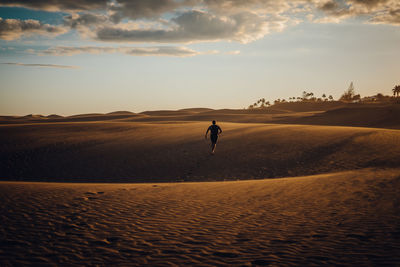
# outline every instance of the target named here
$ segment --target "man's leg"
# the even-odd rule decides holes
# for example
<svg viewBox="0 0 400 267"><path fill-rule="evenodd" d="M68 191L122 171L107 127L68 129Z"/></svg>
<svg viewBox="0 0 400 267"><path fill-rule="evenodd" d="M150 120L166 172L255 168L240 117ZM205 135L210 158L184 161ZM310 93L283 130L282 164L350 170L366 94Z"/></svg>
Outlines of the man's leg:
<svg viewBox="0 0 400 267"><path fill-rule="evenodd" d="M211 149L212 147L212 153L214 153L216 145L217 144L213 142L212 145Z"/></svg>
<svg viewBox="0 0 400 267"><path fill-rule="evenodd" d="M214 154L215 149L218 137L219 136L213 135L211 135L211 139L210 137L212 143L211 148L211 153Z"/></svg>

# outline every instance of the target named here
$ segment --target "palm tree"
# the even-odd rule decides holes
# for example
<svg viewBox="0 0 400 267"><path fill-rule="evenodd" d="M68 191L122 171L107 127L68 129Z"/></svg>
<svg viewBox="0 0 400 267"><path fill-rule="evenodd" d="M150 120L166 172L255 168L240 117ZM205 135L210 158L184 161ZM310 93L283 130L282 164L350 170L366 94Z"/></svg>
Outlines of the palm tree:
<svg viewBox="0 0 400 267"><path fill-rule="evenodd" d="M309 95L306 91L303 91L302 95L302 99L303 101L307 100L307 99Z"/></svg>
<svg viewBox="0 0 400 267"><path fill-rule="evenodd" d="M259 100L261 100L261 107L264 107L266 99L265 101L265 98L263 98Z"/></svg>
<svg viewBox="0 0 400 267"><path fill-rule="evenodd" d="M392 90L393 92L393 96L398 97L400 94L400 85L396 85Z"/></svg>

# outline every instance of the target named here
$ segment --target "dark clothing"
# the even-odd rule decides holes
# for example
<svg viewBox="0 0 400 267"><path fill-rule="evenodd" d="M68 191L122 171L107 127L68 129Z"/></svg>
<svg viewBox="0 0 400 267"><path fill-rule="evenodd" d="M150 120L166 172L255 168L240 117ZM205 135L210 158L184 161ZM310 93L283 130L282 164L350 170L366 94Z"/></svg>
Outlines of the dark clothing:
<svg viewBox="0 0 400 267"><path fill-rule="evenodd" d="M214 125L209 126L208 130L211 132L210 137L212 143L215 144L217 142L218 136L219 133L223 131L221 129L218 125L212 124Z"/></svg>
<svg viewBox="0 0 400 267"><path fill-rule="evenodd" d="M221 131L222 131L220 127L217 125L214 124L208 127L210 128L207 128L211 131L211 135L218 135L220 130Z"/></svg>
<svg viewBox="0 0 400 267"><path fill-rule="evenodd" d="M215 135L211 134L210 137L212 143L216 143L218 138L218 135Z"/></svg>

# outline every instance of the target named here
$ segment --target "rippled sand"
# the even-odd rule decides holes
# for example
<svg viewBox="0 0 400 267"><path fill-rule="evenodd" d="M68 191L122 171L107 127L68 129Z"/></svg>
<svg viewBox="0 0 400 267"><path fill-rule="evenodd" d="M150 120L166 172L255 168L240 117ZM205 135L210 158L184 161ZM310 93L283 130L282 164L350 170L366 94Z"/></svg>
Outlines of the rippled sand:
<svg viewBox="0 0 400 267"><path fill-rule="evenodd" d="M101 184L0 182L1 223L0 228L0 266L33 264L38 265L171 265L294 265L385 265L400 265L400 169L379 170L365 169L361 170L304 177L267 180L226 182L147 184Z"/></svg>

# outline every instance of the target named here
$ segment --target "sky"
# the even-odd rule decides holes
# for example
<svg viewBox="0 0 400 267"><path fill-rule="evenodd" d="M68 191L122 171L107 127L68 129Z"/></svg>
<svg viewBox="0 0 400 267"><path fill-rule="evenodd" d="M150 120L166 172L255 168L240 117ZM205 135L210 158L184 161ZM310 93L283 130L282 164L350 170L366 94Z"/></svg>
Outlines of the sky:
<svg viewBox="0 0 400 267"><path fill-rule="evenodd" d="M65 115L88 113L105 113L124 110L135 112L196 107L223 108L245 108L261 97L270 100L301 96L303 91L312 92L318 97L324 94L339 98L353 81L356 93L366 97L378 93L391 94L391 89L400 82L400 1L396 0L111 0L36 0L0 0L0 115L54 114Z"/></svg>

